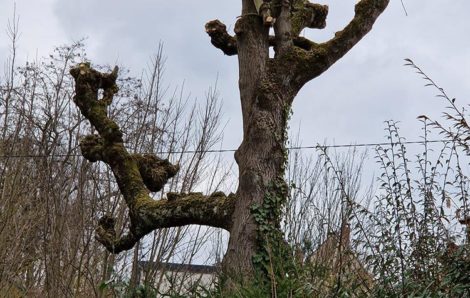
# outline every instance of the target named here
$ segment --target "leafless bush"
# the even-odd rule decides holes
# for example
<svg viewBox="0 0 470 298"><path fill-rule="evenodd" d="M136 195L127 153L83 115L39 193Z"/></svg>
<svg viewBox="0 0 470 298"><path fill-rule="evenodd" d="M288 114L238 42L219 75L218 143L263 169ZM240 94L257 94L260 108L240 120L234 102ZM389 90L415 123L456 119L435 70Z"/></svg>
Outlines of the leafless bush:
<svg viewBox="0 0 470 298"><path fill-rule="evenodd" d="M103 165L89 163L83 160L78 149L78 138L91 129L72 102L73 82L68 73L70 66L86 60L82 41L56 48L49 57L16 67L16 43L18 36L18 23L16 17L8 27L12 45L11 56L0 85L0 129L2 137L0 141L0 182L1 188L0 211L0 292L33 296L67 297L74 296L100 296L114 291L111 287L99 287L114 280L125 280L131 287L141 282L153 283L160 278L150 271L138 281L137 262L143 260L161 262L179 254L181 261L190 262L210 235L218 231L191 227L156 231L146 238L134 251L119 257L108 254L94 239L94 232L99 214L114 214L122 231L128 220L112 173ZM155 194L156 200L169 191L194 191L198 189L212 190L226 178L227 169L222 168L219 157L206 153L221 141L220 118L220 101L216 88L208 90L204 103L198 104L186 95L183 86L172 91L163 83L164 67L163 47L160 45L150 67L139 80L121 73L119 100L110 109L110 114L122 124L126 133L126 145L132 152L150 152L157 153L179 164L182 169L162 193ZM206 236L194 239L193 233Z"/></svg>

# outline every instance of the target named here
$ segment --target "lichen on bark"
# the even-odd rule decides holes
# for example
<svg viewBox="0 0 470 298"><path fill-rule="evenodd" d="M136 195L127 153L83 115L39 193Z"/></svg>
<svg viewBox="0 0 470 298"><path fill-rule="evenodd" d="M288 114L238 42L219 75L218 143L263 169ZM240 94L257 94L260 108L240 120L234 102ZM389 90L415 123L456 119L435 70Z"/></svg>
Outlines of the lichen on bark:
<svg viewBox="0 0 470 298"><path fill-rule="evenodd" d="M302 30L306 28L322 29L326 27L326 20L328 12L328 6L326 5L315 4L311 3L307 0L294 0L292 6L292 32L294 36L299 36Z"/></svg>
<svg viewBox="0 0 470 298"><path fill-rule="evenodd" d="M222 194L206 196L194 193L186 194L180 194L177 199L170 199L153 200L148 193L161 190L167 181L177 173L179 166L171 164L168 160L161 159L152 154L132 154L128 152L124 145L122 133L117 123L107 116L107 107L112 103L114 95L119 91L116 81L119 73L117 67L110 73L102 73L92 68L89 63L82 63L70 70L75 82L75 91L74 102L79 107L81 112L98 132L98 135L88 135L81 139L80 146L83 156L91 162L103 162L109 165L129 210L130 224L125 235L117 235L114 225L115 221L111 215L105 215L99 220L95 238L106 247L110 252L115 253L130 249L144 236L155 229L173 227L192 224L197 224L229 229L231 221L235 196ZM99 90L103 90L103 98L99 98Z"/></svg>

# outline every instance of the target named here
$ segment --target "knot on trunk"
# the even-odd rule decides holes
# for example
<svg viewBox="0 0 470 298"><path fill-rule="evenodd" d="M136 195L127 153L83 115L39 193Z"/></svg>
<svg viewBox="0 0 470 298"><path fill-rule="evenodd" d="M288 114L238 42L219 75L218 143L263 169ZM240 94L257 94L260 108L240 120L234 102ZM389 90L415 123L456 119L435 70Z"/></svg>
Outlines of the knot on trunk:
<svg viewBox="0 0 470 298"><path fill-rule="evenodd" d="M133 155L138 167L144 183L149 190L155 192L160 191L169 179L175 176L179 169L179 165L174 165L170 163L167 159L161 159L151 154L145 154L139 155L135 154L137 155Z"/></svg>
<svg viewBox="0 0 470 298"><path fill-rule="evenodd" d="M103 153L104 147L103 149L104 142L103 144L103 139L101 138L97 135L88 135L86 136L80 140L80 147L82 154L87 160L91 162L102 161L103 159Z"/></svg>
<svg viewBox="0 0 470 298"><path fill-rule="evenodd" d="M112 216L106 215L102 217L101 217L98 222L98 226L96 229L96 234L95 236L96 240L103 244L106 247L113 247L117 239L116 237L115 226L115 220ZM114 249L111 250L114 251Z"/></svg>
<svg viewBox="0 0 470 298"><path fill-rule="evenodd" d="M210 36L212 44L217 48L221 49L225 54L230 56L237 54L237 40L232 36L228 34L226 29L226 25L218 20L214 20L206 23L205 28L206 33Z"/></svg>
<svg viewBox="0 0 470 298"><path fill-rule="evenodd" d="M115 226L115 220L112 216L106 215L101 217L98 223L98 227L96 228L96 232L95 239L103 245L104 245L109 252L114 253L118 253L122 251L131 249L140 238L135 236L132 232L130 232L123 236L118 238L116 235Z"/></svg>
<svg viewBox="0 0 470 298"><path fill-rule="evenodd" d="M310 28L322 29L326 27L326 21L329 10L329 7L326 5L315 4L311 3L308 3L304 6L312 11L312 14L310 24L307 26Z"/></svg>

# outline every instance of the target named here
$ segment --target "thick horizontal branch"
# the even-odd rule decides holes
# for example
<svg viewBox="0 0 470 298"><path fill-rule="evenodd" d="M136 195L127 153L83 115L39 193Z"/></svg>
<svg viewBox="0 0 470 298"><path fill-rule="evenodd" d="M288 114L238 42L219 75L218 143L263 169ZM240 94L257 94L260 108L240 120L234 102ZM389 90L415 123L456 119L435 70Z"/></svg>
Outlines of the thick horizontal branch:
<svg viewBox="0 0 470 298"><path fill-rule="evenodd" d="M89 135L81 140L80 145L83 156L91 162L102 161L110 166L120 190L129 209L130 224L128 233L118 238L114 229L114 220L109 216L103 217L99 222L96 238L110 251L115 253L132 248L135 243L148 233L155 229L173 227L192 224L198 224L224 228L228 228L230 224L234 198L218 193L207 197L200 194L193 194L185 195L176 200L174 196L164 200L155 201L149 195L149 190L154 191L161 190L167 180L175 175L178 170L178 166L173 165L168 161L149 154L130 154L123 145L122 134L117 123L107 116L107 107L112 101L114 95L118 89L116 85L117 73L117 67L109 74L101 73L91 68L89 64L83 63L71 69L71 73L75 80L75 92L74 101L82 113L98 131L100 135ZM104 90L101 100L98 95L100 89Z"/></svg>
<svg viewBox="0 0 470 298"><path fill-rule="evenodd" d="M311 3L307 0L296 0L293 4L293 9L291 21L292 25L292 36L298 36L304 28L321 29L325 28L328 11L328 6L326 5L315 4Z"/></svg>
<svg viewBox="0 0 470 298"><path fill-rule="evenodd" d="M216 48L220 49L227 55L237 55L237 39L227 33L225 25L218 20L207 22L206 27L206 31L211 38L211 42ZM293 40L293 44L296 46L306 50L310 50L310 49L317 44L303 37L294 36ZM275 36L269 36L269 46L275 47L277 42Z"/></svg>
<svg viewBox="0 0 470 298"><path fill-rule="evenodd" d="M233 211L235 200L235 195L231 194L227 196L221 192L216 192L211 195L206 196L201 193L177 194L173 194L173 197L167 196L167 200L144 200L137 202L136 211L143 224L141 229L151 228L152 230L156 228L164 228L188 225L193 224L210 226L229 230L231 223L231 215Z"/></svg>
<svg viewBox="0 0 470 298"><path fill-rule="evenodd" d="M113 217L105 216L100 219L96 238L101 243L112 253L119 253L125 250L131 249L140 239L150 232L156 229L182 226L191 224L204 225L226 229L229 230L231 223L231 215L234 209L235 197L233 194L227 196L223 193L217 192L210 196L204 196L200 193L180 194L172 194L166 199L156 201L144 198L138 201L135 208L131 214L131 226L126 234L120 237L116 236Z"/></svg>
<svg viewBox="0 0 470 298"><path fill-rule="evenodd" d="M309 51L300 51L296 52L298 60L297 67L295 71L300 86L321 74L342 57L366 35L372 28L376 20L388 5L390 0L360 0L355 7L355 16L347 26L343 30L336 33L334 38L324 43L319 44L315 46Z"/></svg>
<svg viewBox="0 0 470 298"><path fill-rule="evenodd" d="M231 56L237 54L237 42L236 38L227 33L226 25L218 20L209 21L205 26L206 33L210 36L212 44L217 48L223 51L224 54Z"/></svg>

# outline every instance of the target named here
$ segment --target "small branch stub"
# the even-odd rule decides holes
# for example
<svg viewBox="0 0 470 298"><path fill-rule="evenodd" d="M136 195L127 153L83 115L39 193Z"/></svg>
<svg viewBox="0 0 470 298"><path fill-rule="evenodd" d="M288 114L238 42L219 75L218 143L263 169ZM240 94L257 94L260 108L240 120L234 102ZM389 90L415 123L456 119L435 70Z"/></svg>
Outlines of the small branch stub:
<svg viewBox="0 0 470 298"><path fill-rule="evenodd" d="M210 36L212 44L217 48L221 50L225 54L229 56L236 55L237 53L237 42L236 38L227 33L226 27L223 23L218 20L209 21L205 26L206 33Z"/></svg>

